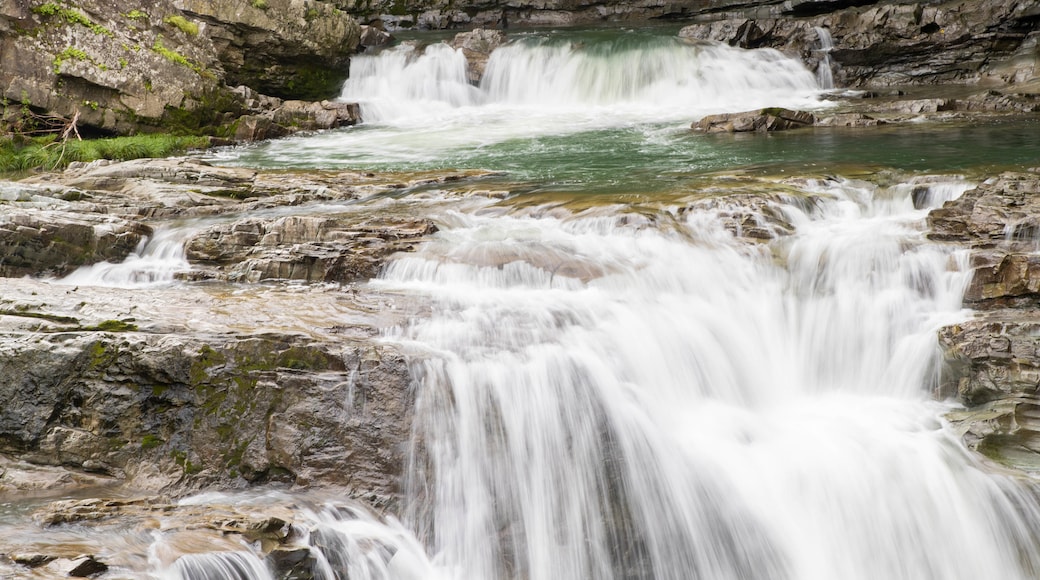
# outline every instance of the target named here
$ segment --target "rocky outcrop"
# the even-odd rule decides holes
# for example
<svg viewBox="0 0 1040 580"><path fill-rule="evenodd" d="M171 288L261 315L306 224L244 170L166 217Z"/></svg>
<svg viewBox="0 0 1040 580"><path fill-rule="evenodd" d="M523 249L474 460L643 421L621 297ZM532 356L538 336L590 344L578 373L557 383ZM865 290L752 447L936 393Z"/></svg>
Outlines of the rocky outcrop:
<svg viewBox="0 0 1040 580"><path fill-rule="evenodd" d="M228 85L248 85L254 90L284 98L318 101L335 97L347 75L349 57L358 47L360 28L352 18L326 2L277 0L251 2L204 2L157 0L140 7L88 0L65 3L36 0L8 1L0 12L0 96L3 100L2 124L24 133L51 130L50 121L71 122L86 130L122 134L166 128L178 131L235 136L235 119L244 114L257 114ZM303 128L332 128L357 121L356 109L349 112L324 104L315 107L310 104L279 113L268 106L262 111L307 121L291 123L273 120L291 131Z"/></svg>
<svg viewBox="0 0 1040 580"><path fill-rule="evenodd" d="M173 0L174 5L188 17L208 25L205 35L214 46L230 85L247 85L258 92L289 99L321 100L336 97L348 73L350 55L356 52L360 38L360 27L354 19L328 2L312 0L268 0L248 2L201 0Z"/></svg>
<svg viewBox="0 0 1040 580"><path fill-rule="evenodd" d="M769 5L753 16L724 17L716 21L688 26L679 33L681 37L713 40L747 48L773 47L803 59L812 71L830 65L836 85L848 87L931 83L987 83L1003 85L1022 85L1023 92L1036 92L1037 88L1026 81L1037 78L1040 64L1035 48L1040 32L1040 13L1033 3L996 0L948 0L941 3L860 3L868 6L857 6L839 2L818 2L811 11L804 2Z"/></svg>
<svg viewBox="0 0 1040 580"><path fill-rule="evenodd" d="M467 60L467 77L472 84L478 85L483 76L492 52L506 42L506 38L504 33L498 30L476 29L472 31L457 34L452 41L452 46L457 50L461 50Z"/></svg>
<svg viewBox="0 0 1040 580"><path fill-rule="evenodd" d="M972 248L973 278L964 299L976 307L994 307L1028 302L1040 295L1040 200L1040 176L1032 173L1005 173L998 177L987 180L958 199L930 212L928 219L931 239L962 243Z"/></svg>
<svg viewBox="0 0 1040 580"><path fill-rule="evenodd" d="M71 4L33 0L5 2L5 10L0 16L0 94L7 105L8 118L27 110L71 119L78 115L80 125L120 133L166 121L169 115L191 116L224 107L223 70L207 37L198 33L197 25L186 20L169 20L180 14L168 0L151 2L146 11L94 0L84 0Z"/></svg>
<svg viewBox="0 0 1040 580"><path fill-rule="evenodd" d="M222 224L196 234L186 244L186 255L193 264L217 270L210 276L237 282L254 282L270 279L280 279L345 283L367 280L376 276L389 256L398 252L413 250L419 241L437 230L429 220L419 218L390 220L385 218L359 223L352 217L293 216L271 220L249 218L230 224Z"/></svg>
<svg viewBox="0 0 1040 580"><path fill-rule="evenodd" d="M0 210L0 277L15 277L29 275L62 276L81 266L102 261L123 261L152 230L146 225L111 216L95 215L52 209L14 209Z"/></svg>
<svg viewBox="0 0 1040 580"><path fill-rule="evenodd" d="M812 113L781 108L770 108L761 110L735 113L708 115L693 123L691 127L695 130L709 133L759 132L778 131L811 126L816 123L816 117Z"/></svg>
<svg viewBox="0 0 1040 580"><path fill-rule="evenodd" d="M377 316L383 325L393 313L392 301L355 286L376 274L393 253L407 251L436 230L431 221L414 215L414 207L385 200L374 209L344 205L347 200L457 179L467 174L414 174L405 178L345 172L264 171L214 166L197 160L168 159L80 164L60 174L37 175L15 184L0 184L0 234L5 250L2 273L17 276L65 273L75 265L105 260L118 261L153 232L154 219L220 219L196 225L186 253L195 266L187 279L284 282L234 288L235 299L213 295L212 285L185 283L173 289L139 293L45 282L27 278L7 279L0 306L0 436L0 489L23 492L97 483L118 483L177 494L200 488L279 482L300 486L335 485L377 507L393 507L411 420L411 377L403 356L391 346L373 341ZM294 281L329 282L298 302L302 286ZM271 209L266 217L218 217Z"/></svg>
<svg viewBox="0 0 1040 580"><path fill-rule="evenodd" d="M288 335L199 337L137 332L72 331L5 337L0 346L5 363L0 381L0 397L8 402L0 413L0 452L15 454L35 464L63 466L116 476L142 488L192 488L235 481L286 481L298 484L334 483L351 487L384 504L393 500L410 423L409 374L403 358L386 347L355 343L325 344Z"/></svg>
<svg viewBox="0 0 1040 580"><path fill-rule="evenodd" d="M1040 470L1040 310L1036 305L1040 290L1040 223L1036 222L1040 211L1040 177L1035 173L1003 173L928 214L929 238L970 247L973 276L964 300L978 311L971 320L941 329L938 340L945 353L945 366L938 394L943 398L955 398L967 407L948 416L970 446L1003 465L1032 472Z"/></svg>

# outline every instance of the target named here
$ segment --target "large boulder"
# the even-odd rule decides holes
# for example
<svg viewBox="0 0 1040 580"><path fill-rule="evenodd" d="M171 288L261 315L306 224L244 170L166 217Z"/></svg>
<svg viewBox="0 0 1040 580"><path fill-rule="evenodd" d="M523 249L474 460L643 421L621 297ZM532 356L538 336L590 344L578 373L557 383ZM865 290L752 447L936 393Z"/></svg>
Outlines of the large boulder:
<svg viewBox="0 0 1040 580"><path fill-rule="evenodd" d="M335 484L353 488L385 505L393 500L410 426L411 407L408 369L402 356L389 347L346 341L332 345L290 335L199 337L165 333L144 333L127 324L123 333L88 330L3 336L0 348L5 363L0 371L0 396L6 403L0 411L0 452L15 454L35 464L62 466L116 476L140 488L179 490L244 481L283 481L298 484ZM97 328L117 328L115 324L98 324Z"/></svg>
<svg viewBox="0 0 1040 580"><path fill-rule="evenodd" d="M327 2L312 0L255 0L251 2L224 0L173 0L174 4L188 16L209 25L206 35L216 48L216 53L225 70L229 84L248 86L262 93L289 99L320 100L336 97L348 74L350 56L358 49L361 32L359 25L351 16Z"/></svg>
<svg viewBox="0 0 1040 580"><path fill-rule="evenodd" d="M47 129L48 120L39 115L59 116L67 120L77 118L79 125L121 134L176 119L181 123L198 116L212 117L215 110L226 108L228 98L222 82L224 72L211 42L196 22L185 19L169 0L158 0L136 9L97 0L82 0L75 5L37 0L7 1L0 15L0 96L4 99L7 122L20 117L24 129ZM206 122L196 119L188 122L197 126Z"/></svg>
<svg viewBox="0 0 1040 580"><path fill-rule="evenodd" d="M467 77L472 84L478 85L483 76L492 52L506 42L505 33L499 30L483 29L479 28L471 31L457 34L452 41L453 48L462 51L467 61Z"/></svg>
<svg viewBox="0 0 1040 580"><path fill-rule="evenodd" d="M348 72L349 56L358 49L360 27L350 16L327 3L314 0L258 0L251 2L156 0L139 7L89 0L72 3L19 0L0 7L0 127L28 134L60 130L74 122L81 129L120 134L162 129L234 137L241 115L263 116L279 127L268 131L249 130L238 136L246 140L278 136L300 130L327 129L358 122L357 110L323 103L304 103L281 113L286 122L273 119L286 104L277 99L257 98L257 91L278 97L319 101L337 96ZM230 84L251 86L250 94L228 88Z"/></svg>

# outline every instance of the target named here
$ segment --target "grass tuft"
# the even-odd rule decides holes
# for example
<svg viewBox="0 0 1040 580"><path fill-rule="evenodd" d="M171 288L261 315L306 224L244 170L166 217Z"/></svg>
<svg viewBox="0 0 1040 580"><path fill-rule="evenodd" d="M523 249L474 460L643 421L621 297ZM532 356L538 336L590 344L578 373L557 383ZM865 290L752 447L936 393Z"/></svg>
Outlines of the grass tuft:
<svg viewBox="0 0 1040 580"><path fill-rule="evenodd" d="M62 169L72 162L88 162L100 159L123 160L142 158L157 158L183 154L189 150L208 147L207 137L161 134L142 135L101 139L69 140L64 143L56 142L54 135L28 139L0 139L0 173L12 173L33 170L53 170Z"/></svg>

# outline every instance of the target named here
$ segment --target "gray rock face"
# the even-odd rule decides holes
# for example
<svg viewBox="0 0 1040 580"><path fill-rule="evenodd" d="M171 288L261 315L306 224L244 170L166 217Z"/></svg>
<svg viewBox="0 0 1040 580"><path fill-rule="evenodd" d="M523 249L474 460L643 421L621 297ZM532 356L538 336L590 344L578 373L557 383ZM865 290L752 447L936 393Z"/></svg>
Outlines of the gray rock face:
<svg viewBox="0 0 1040 580"><path fill-rule="evenodd" d="M361 30L352 18L324 1L265 0L254 2L159 0L137 7L95 0L82 0L73 5L35 0L6 1L0 13L0 97L4 98L3 123L25 132L45 128L39 114L77 120L79 126L114 133L131 133L161 126L182 131L205 132L227 124L247 111L241 97L226 86L243 84L278 97L319 101L337 96L348 71L349 55L357 50ZM324 104L309 114L315 128L329 128L356 121L356 114L343 114ZM315 118L332 114L333 123Z"/></svg>
<svg viewBox="0 0 1040 580"><path fill-rule="evenodd" d="M820 2L811 10L802 10L807 4L787 4L764 7L765 15L730 18L688 26L679 33L682 37L713 40L747 48L773 47L803 59L811 70L817 70L825 55L821 29L833 39L833 48L828 51L836 84L843 86L986 82L1003 85L1014 85L1034 76L1037 64L1036 43L1040 34L1035 5L997 0L954 0L940 3L871 3L867 6L850 6L845 3ZM806 12L819 15L798 17Z"/></svg>
<svg viewBox="0 0 1040 580"><path fill-rule="evenodd" d="M176 7L188 16L206 23L209 28L206 33L213 43L230 85L247 85L260 92L282 98L316 100L328 99L337 95L348 72L349 58L358 48L361 32L358 23L346 13L323 1L264 0L250 3L221 0L172 0Z"/></svg>
<svg viewBox="0 0 1040 580"><path fill-rule="evenodd" d="M11 277L30 275L42 275L61 276L80 266L103 261L122 261L152 231L146 226L112 216L80 214L73 211L11 209L0 212L0 276Z"/></svg>
<svg viewBox="0 0 1040 580"><path fill-rule="evenodd" d="M7 403L0 412L0 452L17 454L36 464L63 466L122 477L134 486L153 489L192 488L241 480L346 485L385 505L394 499L403 451L410 429L410 377L403 358L388 348L355 343L322 344L292 336L198 338L186 336L140 333L68 332L56 334L4 338L0 345L5 362L0 379L0 395Z"/></svg>
<svg viewBox="0 0 1040 580"><path fill-rule="evenodd" d="M114 132L126 132L145 124L159 124L170 110L198 111L221 99L223 70L207 37L199 34L192 35L163 20L168 16L179 14L168 0L156 0L144 10L133 11L95 0L85 0L72 5L26 0L4 3L8 7L0 16L0 94L7 102L71 119L78 114L80 124Z"/></svg>

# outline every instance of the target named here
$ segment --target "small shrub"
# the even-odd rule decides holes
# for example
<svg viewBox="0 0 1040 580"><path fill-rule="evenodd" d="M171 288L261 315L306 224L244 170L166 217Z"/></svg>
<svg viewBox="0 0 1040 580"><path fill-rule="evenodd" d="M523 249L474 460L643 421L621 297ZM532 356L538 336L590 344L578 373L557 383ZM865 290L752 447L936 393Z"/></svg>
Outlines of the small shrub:
<svg viewBox="0 0 1040 580"><path fill-rule="evenodd" d="M142 19L147 18L147 14L137 9L133 9L123 15L130 20L138 20Z"/></svg>

